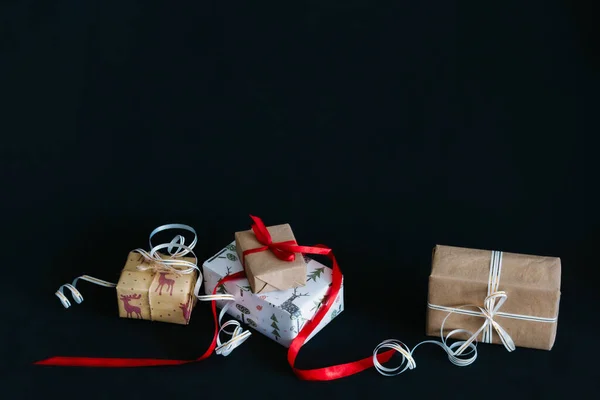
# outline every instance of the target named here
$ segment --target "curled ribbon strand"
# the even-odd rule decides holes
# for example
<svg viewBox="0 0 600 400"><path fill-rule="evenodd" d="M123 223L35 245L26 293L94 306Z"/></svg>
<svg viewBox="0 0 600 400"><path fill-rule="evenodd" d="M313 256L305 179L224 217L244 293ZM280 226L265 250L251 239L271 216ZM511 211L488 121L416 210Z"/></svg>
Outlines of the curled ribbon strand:
<svg viewBox="0 0 600 400"><path fill-rule="evenodd" d="M449 361L456 366L466 366L470 365L476 360L477 356L476 342L457 341L448 346L447 340L457 333L465 333L470 334L471 332L461 329L457 329L448 333L446 337L442 336L442 341L429 340L420 342L411 350L403 343L395 339L388 339L379 344L374 350L373 357L376 370L384 376L393 376L398 375L404 372L408 369L412 370L416 368L416 362L413 357L414 351L420 346L424 344L433 344L442 348L447 354ZM381 348L389 348L398 353L403 357L400 365L396 367L390 368L384 366L376 360ZM460 346L470 350L465 353L464 350L454 350Z"/></svg>
<svg viewBox="0 0 600 400"><path fill-rule="evenodd" d="M64 289L68 289L71 293L74 300L79 305L84 299L80 292L76 289L76 285L79 280L83 280L102 286L111 288L116 287L116 284L98 279L87 275L82 275L82 276L75 278L71 284L65 284L59 287L55 294L59 299L65 308L69 308L71 305L70 301L67 298L64 293Z"/></svg>
<svg viewBox="0 0 600 400"><path fill-rule="evenodd" d="M412 350L408 348L405 344L395 339L389 339L382 342L374 349L373 356L373 360L375 368L379 373L385 376L396 376L408 370L412 370L416 368L416 362L413 357L414 351L420 346L424 344L433 344L442 348L447 354L449 361L453 364L460 367L471 365L477 358L476 340L477 336L466 330L462 329L456 329L451 331L444 338L443 331L444 324L450 315L449 313L442 322L440 330L441 337L441 341L431 340L423 341L414 346ZM378 356L380 349L388 348L400 354L402 358L400 365L393 367L386 367L376 360L377 355ZM464 333L471 335L470 340L460 341L448 345L447 341L454 335ZM465 352L466 348L470 350ZM460 349L455 350L458 346Z"/></svg>

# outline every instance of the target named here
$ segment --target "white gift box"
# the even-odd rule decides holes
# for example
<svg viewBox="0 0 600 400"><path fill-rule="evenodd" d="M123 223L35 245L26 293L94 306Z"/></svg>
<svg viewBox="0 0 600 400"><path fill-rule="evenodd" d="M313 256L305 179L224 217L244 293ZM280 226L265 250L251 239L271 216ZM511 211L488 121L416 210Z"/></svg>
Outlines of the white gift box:
<svg viewBox="0 0 600 400"><path fill-rule="evenodd" d="M227 313L233 317L286 347L288 347L307 321L311 320L323 303L332 282L332 270L315 260L305 257L307 264L307 281L305 286L287 290L270 292L258 295L251 292L249 282L245 278L227 282L219 286L216 293L227 293L235 296L235 305L229 306ZM237 254L234 241L203 264L205 294L211 294L220 279L226 276L244 270ZM308 337L307 342L334 318L344 310L343 285L329 311L312 334ZM217 301L217 307L221 308L229 302L225 301Z"/></svg>

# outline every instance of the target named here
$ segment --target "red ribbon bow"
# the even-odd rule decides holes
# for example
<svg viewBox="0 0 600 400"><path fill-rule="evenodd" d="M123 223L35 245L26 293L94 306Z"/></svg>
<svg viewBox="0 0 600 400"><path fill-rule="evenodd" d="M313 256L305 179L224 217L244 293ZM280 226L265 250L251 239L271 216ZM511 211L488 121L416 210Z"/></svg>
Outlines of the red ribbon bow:
<svg viewBox="0 0 600 400"><path fill-rule="evenodd" d="M285 261L290 262L295 260L295 253L290 249L297 244L296 240L292 240L274 243L270 234L264 223L260 218L250 215L251 218L254 222L251 227L254 233L256 238L263 246L257 248L245 250L243 253L242 265L245 263L245 258L247 255L264 251L269 250L279 259Z"/></svg>
<svg viewBox="0 0 600 400"><path fill-rule="evenodd" d="M326 255L332 262L332 283L326 300L311 320L306 323L289 347L287 359L293 371L299 378L304 380L325 381L338 379L352 375L374 366L372 356L357 361L315 369L299 369L295 367L296 358L301 348L329 311L340 291L342 282L342 274L340 269L331 249L323 245L307 246L298 246L295 241L272 243L270 235L261 219L250 215L254 222L252 228L258 239L265 247L257 248L254 252L269 249L279 258L291 256L295 258L295 253ZM138 367L178 365L200 361L209 357L216 347L218 331L218 322L216 306L216 302L212 300L212 309L215 328L213 340L207 351L199 358L192 360L179 360L136 358L101 358L79 357L53 357L36 362L37 365L94 367ZM245 278L245 273L242 271L225 277L218 282L213 291L215 293L220 284L225 282ZM395 349L376 355L380 363L386 362L394 355Z"/></svg>

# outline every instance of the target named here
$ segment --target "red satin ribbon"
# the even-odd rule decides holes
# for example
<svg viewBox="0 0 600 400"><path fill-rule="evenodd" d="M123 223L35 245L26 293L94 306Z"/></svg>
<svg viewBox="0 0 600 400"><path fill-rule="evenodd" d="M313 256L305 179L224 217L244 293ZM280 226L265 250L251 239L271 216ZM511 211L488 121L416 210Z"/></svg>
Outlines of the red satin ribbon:
<svg viewBox="0 0 600 400"><path fill-rule="evenodd" d="M58 356L35 362L34 364L39 365L64 366L91 367L144 367L155 366L178 365L200 361L209 357L215 351L219 328L216 306L216 301L212 301L211 303L215 329L212 342L207 350L203 355L196 359L190 360L176 360L162 359L140 358L110 358L88 357L66 357ZM245 278L245 273L241 271L222 278L215 287L212 294L215 295L220 284L230 281Z"/></svg>
<svg viewBox="0 0 600 400"><path fill-rule="evenodd" d="M311 320L307 322L288 348L288 362L295 374L302 380L325 381L338 379L358 373L373 366L373 360L371 356L357 361L315 369L299 369L295 367L296 359L301 348L328 312L336 299L341 288L342 280L342 274L340 269L331 249L323 245L307 246L301 246L286 242L272 243L269 233L260 218L251 216L255 223L252 227L254 232L264 235L257 239L269 249L275 248L281 255L298 253L324 255L332 260L332 283L326 300ZM94 367L138 367L180 365L204 360L212 354L215 348L219 329L216 306L216 302L212 300L212 310L215 326L215 333L211 344L206 352L198 358L193 360L180 360L129 358L100 358L78 357L53 357L36 362L37 365ZM222 278L214 288L213 295L221 283L244 278L246 273L240 272ZM377 355L380 364L386 362L394 355L394 349Z"/></svg>
<svg viewBox="0 0 600 400"><path fill-rule="evenodd" d="M256 248L245 250L242 255L242 263L245 267L245 257L250 254L261 252L269 250L278 258L283 261L290 262L295 260L295 253L288 249L288 245L297 245L297 241L293 240L273 243L271 235L263 222L260 218L250 215L251 219L255 222L252 225L252 229L258 242L264 246Z"/></svg>

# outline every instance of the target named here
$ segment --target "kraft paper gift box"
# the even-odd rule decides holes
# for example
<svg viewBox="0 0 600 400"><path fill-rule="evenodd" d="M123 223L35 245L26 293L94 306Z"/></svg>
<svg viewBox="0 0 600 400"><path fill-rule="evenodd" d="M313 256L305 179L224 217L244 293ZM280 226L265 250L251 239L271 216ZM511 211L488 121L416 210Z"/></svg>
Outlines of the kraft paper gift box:
<svg viewBox="0 0 600 400"><path fill-rule="evenodd" d="M491 275L492 257L495 254L497 279L494 287L496 292L501 291L505 292L506 300L493 318L511 337L516 347L523 347L550 350L555 342L560 295L561 271L561 262L559 258L490 251L438 245L434 249L432 261L432 271L429 280L429 290L426 333L431 336L439 336L442 323L448 314L450 309L469 304L484 307L484 300L488 294L488 287ZM453 312L444 323L444 336L454 329L465 329L474 333L481 327L485 319L480 317ZM492 330L491 343L501 343L497 332ZM451 338L467 340L470 336L465 334L456 334ZM466 307L460 310L477 310L472 307ZM483 338L483 331L477 339L480 343ZM525 319L517 318L524 315Z"/></svg>
<svg viewBox="0 0 600 400"><path fill-rule="evenodd" d="M224 283L217 288L217 293L223 294L227 293L235 296L235 305L231 305L228 309L228 314L284 346L288 347L307 321L313 318L319 308L326 298L329 287L332 282L332 273L331 269L307 257L303 257L307 268L304 287L265 293L252 293L248 279L240 279ZM220 279L228 275L244 270L238 256L235 242L233 242L203 264L205 294L211 294ZM329 311L313 333L308 337L308 341L344 310L343 285ZM221 308L230 302L217 301L217 306Z"/></svg>
<svg viewBox="0 0 600 400"><path fill-rule="evenodd" d="M306 283L306 274L307 266L301 253L295 253L295 259L292 261L285 261L281 260L274 255L272 251L267 250L259 252L246 255L244 264L249 284L253 293L264 293L273 291L284 290L302 286ZM252 229L235 233L235 240L238 257L242 260L244 251L264 247L257 239ZM267 227L268 230L274 243L279 242L294 241L295 237L289 224L283 224Z"/></svg>
<svg viewBox="0 0 600 400"><path fill-rule="evenodd" d="M130 252L116 287L119 311L119 316L123 318L133 318L187 325L191 316L191 312L196 303L196 298L193 293L198 275L196 271L189 274L176 274L168 272L155 272L151 270L138 270L139 265L148 265L147 261L138 252ZM195 263L194 257L180 257L176 259ZM160 255L164 259L168 259L168 256Z"/></svg>

